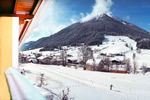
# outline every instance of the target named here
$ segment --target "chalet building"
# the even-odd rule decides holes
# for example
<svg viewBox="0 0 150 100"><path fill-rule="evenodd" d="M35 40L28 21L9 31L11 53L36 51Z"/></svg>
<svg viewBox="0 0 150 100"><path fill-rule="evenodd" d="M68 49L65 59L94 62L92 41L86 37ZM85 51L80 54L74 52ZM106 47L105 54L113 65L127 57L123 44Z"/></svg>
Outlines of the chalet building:
<svg viewBox="0 0 150 100"><path fill-rule="evenodd" d="M28 55L26 60L28 61L26 62L33 63L37 63L38 62L36 57L33 53L32 55Z"/></svg>
<svg viewBox="0 0 150 100"><path fill-rule="evenodd" d="M98 65L103 62L102 61L101 59L97 59L94 61L93 59L89 59L86 63L86 70L93 71L94 71L96 66L100 66Z"/></svg>
<svg viewBox="0 0 150 100"><path fill-rule="evenodd" d="M79 62L78 61L74 59L75 60L71 59L69 59L68 58L67 63L74 64L79 64Z"/></svg>
<svg viewBox="0 0 150 100"><path fill-rule="evenodd" d="M63 63L62 59L52 59L51 62L52 65L63 65Z"/></svg>
<svg viewBox="0 0 150 100"><path fill-rule="evenodd" d="M123 60L123 57L119 57L119 58L116 57L115 59L115 57L111 59L112 65L111 69L110 67L110 72L117 73L127 73L125 66L125 64Z"/></svg>
<svg viewBox="0 0 150 100"><path fill-rule="evenodd" d="M39 64L51 64L52 62L52 57L47 56L43 57L45 56L40 56L42 57L37 58Z"/></svg>
<svg viewBox="0 0 150 100"><path fill-rule="evenodd" d="M122 56L113 56L115 57L111 57L110 59L112 63L112 65L124 65L124 61L123 63L124 59L124 57Z"/></svg>
<svg viewBox="0 0 150 100"><path fill-rule="evenodd" d="M126 69L122 60L122 59L113 58L113 60L110 59L110 67L108 67L107 62L104 61L106 60L97 59L94 61L93 59L89 59L86 63L86 70L93 71L101 71L106 72L121 73L127 73Z"/></svg>
<svg viewBox="0 0 150 100"><path fill-rule="evenodd" d="M62 59L60 59L56 57L57 58L50 56L40 56L42 57L38 57L37 60L38 63L41 64L55 65L62 65L63 63Z"/></svg>
<svg viewBox="0 0 150 100"><path fill-rule="evenodd" d="M89 59L86 63L86 70L93 71L93 67L94 67L93 64L94 66L94 62L93 59Z"/></svg>
<svg viewBox="0 0 150 100"><path fill-rule="evenodd" d="M121 65L123 63L121 61L115 60L110 61L112 62L112 65Z"/></svg>
<svg viewBox="0 0 150 100"><path fill-rule="evenodd" d="M104 53L100 53L101 56L106 56L108 55Z"/></svg>
<svg viewBox="0 0 150 100"><path fill-rule="evenodd" d="M124 53L114 53L116 54L108 53L109 54L104 53L100 53L100 56L107 57L111 57L120 56L124 56Z"/></svg>
<svg viewBox="0 0 150 100"><path fill-rule="evenodd" d="M115 73L127 73L125 66L121 65L114 65L110 68L110 72Z"/></svg>

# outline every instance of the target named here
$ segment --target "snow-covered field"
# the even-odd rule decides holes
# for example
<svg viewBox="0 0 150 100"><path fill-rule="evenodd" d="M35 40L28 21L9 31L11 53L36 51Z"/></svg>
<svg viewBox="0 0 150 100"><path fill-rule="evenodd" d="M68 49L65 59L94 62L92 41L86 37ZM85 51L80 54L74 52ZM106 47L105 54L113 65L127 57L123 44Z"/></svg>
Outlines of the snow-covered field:
<svg viewBox="0 0 150 100"><path fill-rule="evenodd" d="M20 69L24 68L26 72L25 77L30 80L35 87L46 97L50 96L50 99L52 96L55 100L59 100L62 96L62 90L63 90L67 91L68 87L70 92L69 91L68 97L72 98L75 100L150 100L150 72L148 72L144 75L140 73L139 73L135 74L120 74L110 73L91 71L85 71L81 68L75 69L72 66L71 68L53 65L30 64L22 64ZM139 69L140 69L142 65L144 65L148 68L150 68L150 50L145 50L141 49L140 53L137 52L136 43L135 41L127 37L123 36L105 36L105 40L104 40L102 45L98 46L90 46L94 53L93 52L94 59L100 59L99 57L100 53L108 54L123 54L126 56L115 56L110 59L120 59L129 58L132 66L133 68L133 60L135 60L136 60L138 68L136 69L140 72ZM78 54L79 50L77 49L81 47L68 47L67 51L66 51L68 55L71 55L70 59L75 60L73 59L78 59L80 58ZM48 56L52 55L59 56L61 52L60 50L56 50L54 51L46 51L40 52L44 56ZM41 87L39 87L39 80L36 79L39 78L41 73L44 73L45 83L46 84ZM21 52L28 55L39 52L39 48L34 50L25 51ZM111 91L110 88L111 83L113 85L113 89ZM135 54L135 58L133 59L133 54Z"/></svg>
<svg viewBox="0 0 150 100"><path fill-rule="evenodd" d="M150 90L150 75L146 74L146 75L139 74L133 75L135 74L122 74L106 73L102 72L86 71L79 69L80 70L77 69L59 66L51 65L30 64L22 64L21 67L25 69L26 73L25 72L25 77L30 80L30 81L45 97L49 95L53 95L54 96L54 100L61 100L58 98L62 97L60 95L62 94L62 90L67 90L68 87L70 91L68 96L71 98L74 98L74 100L150 100L150 94L149 96ZM38 82L37 77L42 73L44 73L44 78L46 78L45 82L44 83L48 85L43 85L42 88L38 87ZM113 89L111 91L110 88L111 83L113 85Z"/></svg>

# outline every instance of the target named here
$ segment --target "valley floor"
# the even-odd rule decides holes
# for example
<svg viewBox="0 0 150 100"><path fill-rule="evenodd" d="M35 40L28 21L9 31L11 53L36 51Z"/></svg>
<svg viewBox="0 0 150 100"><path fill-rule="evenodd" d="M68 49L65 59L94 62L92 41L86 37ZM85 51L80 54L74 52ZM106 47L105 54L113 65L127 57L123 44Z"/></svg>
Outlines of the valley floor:
<svg viewBox="0 0 150 100"><path fill-rule="evenodd" d="M150 78L149 73L145 75L139 74L134 75L132 74L123 74L109 73L89 71L85 71L80 68L77 69L59 66L51 65L50 65L30 64L32 63L28 64L22 64L20 68L25 70L25 76L45 97L49 98L53 97L54 100L59 100L62 96L62 90L68 91L67 90L69 87L69 92L68 96L69 98L73 98L73 100L150 100L150 94L149 96L150 90ZM44 83L46 84L41 87L37 86L39 85L39 81L38 79L43 72L45 80ZM112 84L113 86L111 91L110 89L110 85Z"/></svg>

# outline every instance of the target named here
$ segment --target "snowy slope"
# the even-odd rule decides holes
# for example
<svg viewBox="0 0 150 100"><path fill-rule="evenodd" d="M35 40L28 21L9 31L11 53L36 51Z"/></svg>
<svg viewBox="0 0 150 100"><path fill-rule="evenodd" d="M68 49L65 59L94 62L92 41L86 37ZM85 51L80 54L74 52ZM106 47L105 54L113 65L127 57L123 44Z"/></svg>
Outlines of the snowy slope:
<svg viewBox="0 0 150 100"><path fill-rule="evenodd" d="M36 49L24 51L21 51L21 53L23 53L27 55L34 53L38 53L41 48Z"/></svg>
<svg viewBox="0 0 150 100"><path fill-rule="evenodd" d="M103 42L103 45L107 45L108 47L101 52L108 54L110 53L114 54L115 53L120 53L127 52L131 50L129 47L133 47L133 49L136 49L136 42L133 40L125 36L105 36L105 38ZM127 44L130 46L128 47L124 46Z"/></svg>
<svg viewBox="0 0 150 100"><path fill-rule="evenodd" d="M65 89L69 88L70 92L69 97L75 98L73 99L75 100L150 100L150 94L149 96L150 90L150 76L146 75L142 75L138 74L139 75L127 74L116 74L112 73L94 72L90 71L76 70L76 69L59 66L34 64L25 64L21 66L27 71L27 72L25 76L33 83L35 87L36 87L40 90L43 95L53 94L54 96L54 100L59 100L59 97L62 90ZM39 73L44 73L47 80L44 82L48 83L48 85L41 88L37 87L37 83L36 78ZM111 83L113 86L113 91L109 90L109 87Z"/></svg>

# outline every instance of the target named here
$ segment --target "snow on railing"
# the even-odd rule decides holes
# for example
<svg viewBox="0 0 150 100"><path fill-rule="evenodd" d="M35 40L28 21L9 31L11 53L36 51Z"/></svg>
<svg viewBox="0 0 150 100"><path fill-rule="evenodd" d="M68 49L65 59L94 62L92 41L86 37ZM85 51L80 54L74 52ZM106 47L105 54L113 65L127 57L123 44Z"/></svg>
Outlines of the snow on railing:
<svg viewBox="0 0 150 100"><path fill-rule="evenodd" d="M5 72L9 87L11 94L12 100L46 100L33 86L25 77L18 72L16 68L12 67L8 67L10 68L7 68L6 72Z"/></svg>

